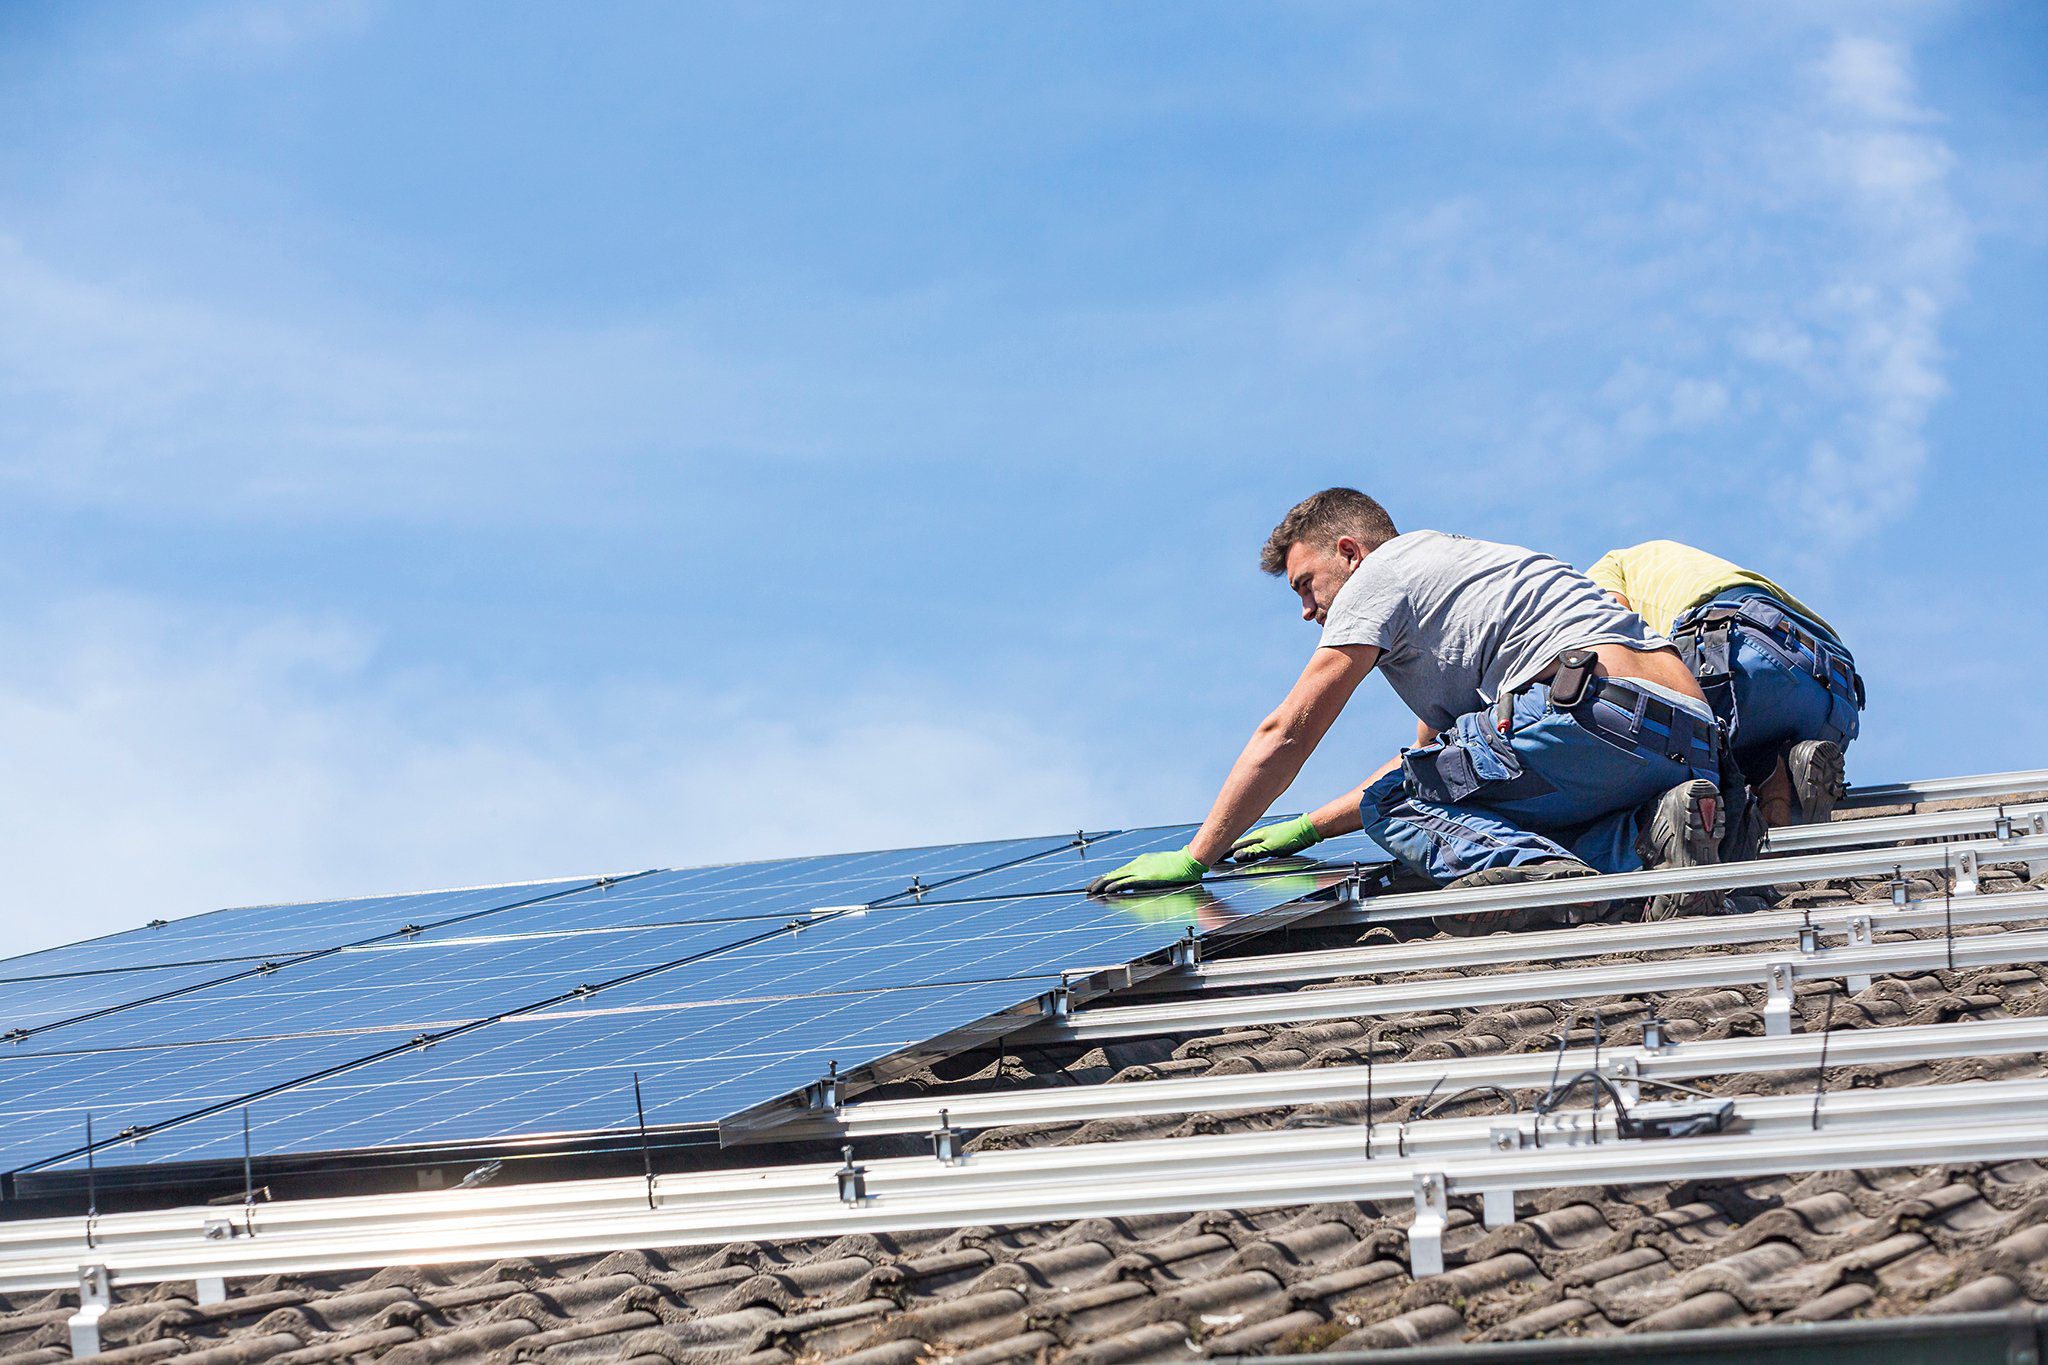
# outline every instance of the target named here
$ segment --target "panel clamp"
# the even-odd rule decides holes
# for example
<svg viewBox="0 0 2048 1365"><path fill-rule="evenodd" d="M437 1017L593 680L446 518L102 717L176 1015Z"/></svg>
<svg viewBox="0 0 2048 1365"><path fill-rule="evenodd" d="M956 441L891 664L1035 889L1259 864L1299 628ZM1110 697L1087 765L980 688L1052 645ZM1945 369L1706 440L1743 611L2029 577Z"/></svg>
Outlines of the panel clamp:
<svg viewBox="0 0 2048 1365"><path fill-rule="evenodd" d="M865 1202L868 1196L865 1183L865 1168L854 1163L852 1145L842 1147L844 1165L835 1173L839 1200L850 1207L856 1207Z"/></svg>
<svg viewBox="0 0 2048 1365"><path fill-rule="evenodd" d="M943 1164L950 1166L956 1164L962 1156L961 1143L963 1132L950 1124L949 1111L942 1107L940 1111L941 1126L930 1133L934 1157Z"/></svg>
<svg viewBox="0 0 2048 1365"><path fill-rule="evenodd" d="M838 1113L843 1103L842 1080L837 1071L836 1060L829 1063L826 1075L811 1083L804 1093L808 1110L820 1113Z"/></svg>

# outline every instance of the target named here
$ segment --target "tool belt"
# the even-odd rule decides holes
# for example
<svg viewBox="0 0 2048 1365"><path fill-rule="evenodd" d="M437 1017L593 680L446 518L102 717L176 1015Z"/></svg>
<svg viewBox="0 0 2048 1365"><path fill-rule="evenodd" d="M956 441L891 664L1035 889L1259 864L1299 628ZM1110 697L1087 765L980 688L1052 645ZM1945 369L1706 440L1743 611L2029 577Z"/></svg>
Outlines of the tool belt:
<svg viewBox="0 0 2048 1365"><path fill-rule="evenodd" d="M1865 686L1846 651L1830 640L1813 633L1768 599L1750 595L1735 603L1698 608L1682 616L1671 632L1672 640L1699 682L1717 716L1731 728L1737 724L1732 684L1735 648L1733 633L1739 626L1750 640L1791 669L1807 672L1827 688L1833 700L1833 724L1846 733L1853 733L1853 718L1865 705Z"/></svg>
<svg viewBox="0 0 2048 1365"><path fill-rule="evenodd" d="M1596 657L1591 650L1568 650L1559 656L1557 669L1548 685L1551 708L1569 715L1582 728L1623 749L1666 758L1706 774L1719 772L1721 727L1632 684L1629 679L1603 678L1593 672ZM1407 787L1424 800L1455 805L1481 792L1497 800L1513 800L1554 790L1540 775L1527 770L1512 745L1514 693L1504 693L1486 717L1493 723L1461 724L1445 730L1434 743L1405 751L1403 758Z"/></svg>

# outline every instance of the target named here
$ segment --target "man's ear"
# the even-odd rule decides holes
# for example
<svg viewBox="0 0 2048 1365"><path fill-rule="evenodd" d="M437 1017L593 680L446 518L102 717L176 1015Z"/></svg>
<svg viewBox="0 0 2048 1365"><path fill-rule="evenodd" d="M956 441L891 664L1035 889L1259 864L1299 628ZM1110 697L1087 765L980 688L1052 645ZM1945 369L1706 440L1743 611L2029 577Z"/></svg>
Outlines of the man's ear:
<svg viewBox="0 0 2048 1365"><path fill-rule="evenodd" d="M1355 567L1366 556L1366 550L1359 540L1350 536L1340 536L1336 542L1335 548L1340 557Z"/></svg>

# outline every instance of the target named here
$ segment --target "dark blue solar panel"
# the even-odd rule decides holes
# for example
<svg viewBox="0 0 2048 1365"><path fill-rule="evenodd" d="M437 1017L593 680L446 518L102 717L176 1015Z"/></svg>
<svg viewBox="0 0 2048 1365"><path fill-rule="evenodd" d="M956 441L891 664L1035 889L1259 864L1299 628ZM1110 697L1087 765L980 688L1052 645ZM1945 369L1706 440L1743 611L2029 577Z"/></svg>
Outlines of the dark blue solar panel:
<svg viewBox="0 0 2048 1365"><path fill-rule="evenodd" d="M591 883L587 879L294 904L224 909L0 961L0 981L91 971L235 958L284 956L338 946L416 925L428 924L478 911L534 899Z"/></svg>
<svg viewBox="0 0 2048 1365"><path fill-rule="evenodd" d="M1316 875L1299 874L1214 883L1200 891L1105 900L1076 893L875 909L846 915L730 950L683 968L655 974L600 993L595 1002L609 1008L627 1004L699 1002L748 996L805 994L1002 979L1119 965L1172 944L1192 927L1200 934L1226 929L1242 919L1315 891L1322 883Z"/></svg>
<svg viewBox="0 0 2048 1365"><path fill-rule="evenodd" d="M619 1012L582 1012L511 1019L257 1102L249 1108L253 1151L303 1153L424 1144L481 1142L555 1135L630 1131L636 1126L632 1075L640 1073L649 1125L706 1125L769 1096L799 1089L821 1076L826 1062L884 1057L1049 988L1058 980L1024 981ZM101 1165L238 1157L243 1147L240 1109L164 1131L135 1146L108 1148L95 1158Z"/></svg>
<svg viewBox="0 0 2048 1365"><path fill-rule="evenodd" d="M83 1146L87 1112L92 1114L96 1138L103 1141L131 1126L151 1124L196 1111L374 1053L406 1038L404 1033L340 1035L236 1044L130 1048L113 1051L19 1057L0 1053L0 1168L10 1169ZM136 1160L153 1159L154 1147L149 1140L124 1149Z"/></svg>
<svg viewBox="0 0 2048 1365"><path fill-rule="evenodd" d="M250 967L254 963L229 961L114 971L0 983L0 1036L11 1030L41 1028L67 1018L214 981Z"/></svg>
<svg viewBox="0 0 2048 1365"><path fill-rule="evenodd" d="M634 1069L649 1083L652 1123L709 1123L806 1084L834 1060L847 1071L1034 998L1067 973L1118 966L1195 932L1221 933L1336 880L1299 863L1213 877L1201 889L1091 901L1077 889L1138 853L1185 844L1193 825L1096 837L1077 849L1069 836L665 872L582 890L373 946L354 948L49 1031L18 1046L0 1086L36 1094L31 1067L48 1067L46 1095L27 1102L19 1145L44 1157L72 1145L64 1132L89 1103L114 1129L153 1122L378 1052L403 1039L506 1013L649 967L653 973L265 1097L254 1116L259 1155L607 1130L626 1122ZM106 1159L154 1162L240 1150L239 1113L155 1133ZM360 903L331 902L285 932L362 922ZM109 1059L119 1084L88 1095L95 1059ZM1342 839L1313 850L1346 866L1356 857ZM198 1042L269 1039L206 1049Z"/></svg>
<svg viewBox="0 0 2048 1365"><path fill-rule="evenodd" d="M1074 838L1070 835L655 872L532 906L495 913L483 921L451 926L422 936L428 938L461 936L478 932L507 933L809 915L820 908L863 904L907 894L914 883L927 888L970 876L977 871L1065 848Z"/></svg>
<svg viewBox="0 0 2048 1365"><path fill-rule="evenodd" d="M17 1046L36 1052L112 1048L142 1040L160 1043L245 1038L403 1025L426 1032L532 1004L571 990L738 943L773 923L739 922L491 940L408 942L346 950L40 1034Z"/></svg>

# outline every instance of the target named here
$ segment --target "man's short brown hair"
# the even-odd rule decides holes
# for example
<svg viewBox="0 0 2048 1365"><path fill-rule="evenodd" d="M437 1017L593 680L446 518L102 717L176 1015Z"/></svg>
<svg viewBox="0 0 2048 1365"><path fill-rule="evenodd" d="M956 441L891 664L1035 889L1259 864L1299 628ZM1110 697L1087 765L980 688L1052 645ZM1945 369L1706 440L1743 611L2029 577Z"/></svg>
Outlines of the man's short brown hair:
<svg viewBox="0 0 2048 1365"><path fill-rule="evenodd" d="M1385 509L1373 498L1352 488L1334 487L1316 493L1294 506L1274 529L1261 551L1260 566L1268 575L1284 576L1287 556L1292 546L1302 542L1329 547L1344 535L1358 540L1368 553L1399 534Z"/></svg>

